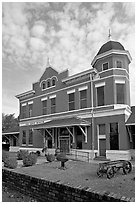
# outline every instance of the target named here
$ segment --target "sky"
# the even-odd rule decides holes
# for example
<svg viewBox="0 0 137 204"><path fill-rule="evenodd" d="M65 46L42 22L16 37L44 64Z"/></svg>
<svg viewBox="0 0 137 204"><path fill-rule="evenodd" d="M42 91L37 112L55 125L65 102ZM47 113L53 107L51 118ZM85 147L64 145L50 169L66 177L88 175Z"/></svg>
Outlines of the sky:
<svg viewBox="0 0 137 204"><path fill-rule="evenodd" d="M91 68L91 63L101 46L108 41L109 28L111 30L112 40L120 42L124 46L125 50L129 51L132 57L132 61L129 68L130 76L131 105L135 105L135 2L57 2L40 2L3 2L2 5L2 112L6 114L15 113L16 118L19 114L19 102L15 95L22 93L26 91L32 90L32 83L38 81L46 67L48 57L53 68L60 72L69 68L69 74L72 75Z"/></svg>

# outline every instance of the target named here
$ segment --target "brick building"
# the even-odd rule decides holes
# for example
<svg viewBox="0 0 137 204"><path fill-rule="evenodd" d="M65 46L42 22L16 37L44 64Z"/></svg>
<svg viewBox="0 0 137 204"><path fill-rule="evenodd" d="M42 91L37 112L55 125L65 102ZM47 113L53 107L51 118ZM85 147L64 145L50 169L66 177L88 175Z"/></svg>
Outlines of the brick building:
<svg viewBox="0 0 137 204"><path fill-rule="evenodd" d="M20 132L19 143L21 147L34 148L42 148L47 145L49 149L54 149L58 147L64 151L68 152L75 149L78 152L89 152L91 160L95 156L104 156L109 159L130 159L130 139L125 124L131 114L130 101L129 72L129 65L131 61L130 53L118 42L114 41L109 41L101 47L91 63L92 67L88 70L82 72L71 76L68 75L68 70L58 73L49 63L39 81L32 84L32 90L15 96L19 99L20 107Z"/></svg>

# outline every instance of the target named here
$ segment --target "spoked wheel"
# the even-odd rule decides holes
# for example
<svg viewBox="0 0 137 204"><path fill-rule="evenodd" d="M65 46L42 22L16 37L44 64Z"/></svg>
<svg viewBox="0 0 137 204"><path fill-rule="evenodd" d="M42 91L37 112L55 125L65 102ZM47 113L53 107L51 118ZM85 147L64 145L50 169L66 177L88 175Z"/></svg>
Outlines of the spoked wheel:
<svg viewBox="0 0 137 204"><path fill-rule="evenodd" d="M98 167L97 172L98 177L102 177L103 176L103 172L102 174L100 167L99 169Z"/></svg>
<svg viewBox="0 0 137 204"><path fill-rule="evenodd" d="M131 172L132 168L132 166L130 162L129 161L125 161L127 162L124 162L123 167L123 173L126 174Z"/></svg>
<svg viewBox="0 0 137 204"><path fill-rule="evenodd" d="M107 173L107 178L110 179L114 176L114 172L113 168L108 168Z"/></svg>

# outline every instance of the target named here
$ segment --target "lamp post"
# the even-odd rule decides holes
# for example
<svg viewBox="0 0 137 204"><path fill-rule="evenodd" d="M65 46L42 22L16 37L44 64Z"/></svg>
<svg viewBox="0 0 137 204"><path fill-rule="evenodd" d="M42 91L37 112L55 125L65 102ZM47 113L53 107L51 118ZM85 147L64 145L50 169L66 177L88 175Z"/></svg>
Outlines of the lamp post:
<svg viewBox="0 0 137 204"><path fill-rule="evenodd" d="M95 138L94 123L94 103L93 105L94 101L94 95L93 90L94 92L93 85L93 81L98 80L100 77L96 69L94 67L94 72L90 74L91 88L91 108L92 122L91 120L92 128L92 147L93 153L94 155L94 151L95 147L94 146Z"/></svg>

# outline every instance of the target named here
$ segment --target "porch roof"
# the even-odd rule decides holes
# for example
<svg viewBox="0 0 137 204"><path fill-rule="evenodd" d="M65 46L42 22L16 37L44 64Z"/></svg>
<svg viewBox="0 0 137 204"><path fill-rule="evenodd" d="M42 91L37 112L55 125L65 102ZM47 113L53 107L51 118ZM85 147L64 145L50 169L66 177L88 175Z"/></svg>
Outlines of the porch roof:
<svg viewBox="0 0 137 204"><path fill-rule="evenodd" d="M126 123L127 126L131 125L135 125L135 106L132 106L131 109L131 114Z"/></svg>
<svg viewBox="0 0 137 204"><path fill-rule="evenodd" d="M88 121L87 120L76 117L74 117L72 118L55 119L47 122L43 124L40 124L33 128L36 129L41 129L48 128L61 127L65 127L76 126L80 126L78 125L83 126L90 126L91 123Z"/></svg>

